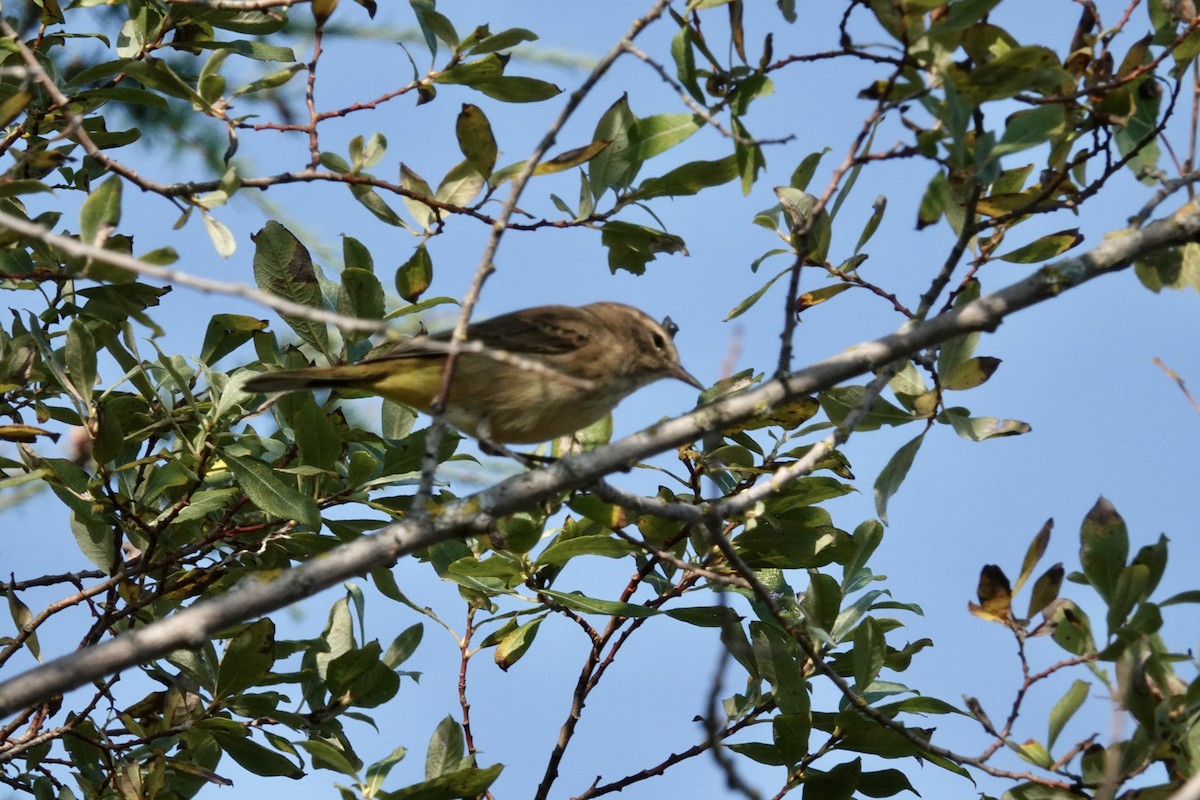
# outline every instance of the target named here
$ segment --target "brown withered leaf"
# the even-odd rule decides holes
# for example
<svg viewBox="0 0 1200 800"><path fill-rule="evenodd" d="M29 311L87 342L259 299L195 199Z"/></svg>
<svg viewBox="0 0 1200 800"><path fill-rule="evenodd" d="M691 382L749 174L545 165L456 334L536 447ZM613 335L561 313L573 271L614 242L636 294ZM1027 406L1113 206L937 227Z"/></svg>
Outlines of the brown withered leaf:
<svg viewBox="0 0 1200 800"><path fill-rule="evenodd" d="M967 605L971 613L981 618L1006 624L1012 619L1011 606L1012 595L1009 580L1002 570L996 565L989 564L984 566L981 571L977 592L979 604L972 602Z"/></svg>

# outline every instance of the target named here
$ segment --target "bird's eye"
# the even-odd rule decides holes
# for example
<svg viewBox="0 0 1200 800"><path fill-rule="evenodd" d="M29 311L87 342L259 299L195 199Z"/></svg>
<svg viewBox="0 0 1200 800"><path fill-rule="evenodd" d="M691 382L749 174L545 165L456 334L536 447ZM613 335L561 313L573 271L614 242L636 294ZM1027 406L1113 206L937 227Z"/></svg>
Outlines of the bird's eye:
<svg viewBox="0 0 1200 800"><path fill-rule="evenodd" d="M663 319L662 327L671 339L674 339L679 329L678 325L668 316Z"/></svg>
<svg viewBox="0 0 1200 800"><path fill-rule="evenodd" d="M656 348L661 350L665 348L665 341L662 335L657 332L653 332L653 342Z"/></svg>

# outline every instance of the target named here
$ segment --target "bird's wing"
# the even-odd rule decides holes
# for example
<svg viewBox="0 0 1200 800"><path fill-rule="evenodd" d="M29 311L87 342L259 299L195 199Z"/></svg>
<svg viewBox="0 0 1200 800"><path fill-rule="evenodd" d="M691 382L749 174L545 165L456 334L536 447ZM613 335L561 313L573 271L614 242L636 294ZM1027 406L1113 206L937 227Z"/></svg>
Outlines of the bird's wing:
<svg viewBox="0 0 1200 800"><path fill-rule="evenodd" d="M505 350L520 354L560 354L579 350L589 341L594 324L583 310L567 306L543 306L510 313L470 325L467 340L477 341L490 348Z"/></svg>
<svg viewBox="0 0 1200 800"><path fill-rule="evenodd" d="M469 325L466 338L492 349L503 350L518 354L562 354L576 351L585 346L591 337L592 324L585 311L569 306L542 306L509 313ZM427 347L422 344L428 340L448 342L452 333L448 331L428 336L416 336L397 343L393 349L369 360L414 358L444 355L444 350Z"/></svg>

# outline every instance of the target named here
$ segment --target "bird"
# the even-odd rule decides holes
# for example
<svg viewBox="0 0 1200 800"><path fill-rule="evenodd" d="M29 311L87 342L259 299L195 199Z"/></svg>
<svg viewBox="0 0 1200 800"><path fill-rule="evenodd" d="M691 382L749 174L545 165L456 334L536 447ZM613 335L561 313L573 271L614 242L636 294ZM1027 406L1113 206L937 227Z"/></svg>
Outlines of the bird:
<svg viewBox="0 0 1200 800"><path fill-rule="evenodd" d="M617 302L597 302L581 306L549 305L526 308L468 325L465 340L501 354L502 361L471 349L459 352L445 405L445 418L456 428L488 444L533 444L572 434L603 418L625 397L644 386L664 378L678 379L702 391L706 387L683 367L673 340L679 327L668 317L660 323L637 308ZM452 331L406 338L386 354L354 364L273 371L250 378L243 386L248 392L263 393L345 388L364 390L429 414L439 394ZM532 370L504 357L505 353L547 369Z"/></svg>

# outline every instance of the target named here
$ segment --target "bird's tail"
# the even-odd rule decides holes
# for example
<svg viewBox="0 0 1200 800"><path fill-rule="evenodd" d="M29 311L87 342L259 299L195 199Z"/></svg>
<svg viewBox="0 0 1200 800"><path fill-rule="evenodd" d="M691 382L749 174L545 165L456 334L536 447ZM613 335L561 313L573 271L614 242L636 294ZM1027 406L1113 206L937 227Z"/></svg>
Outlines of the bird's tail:
<svg viewBox="0 0 1200 800"><path fill-rule="evenodd" d="M345 366L340 367L299 369L276 371L253 377L244 383L244 389L250 392L289 392L328 388L339 388L360 387L370 382L370 377Z"/></svg>

